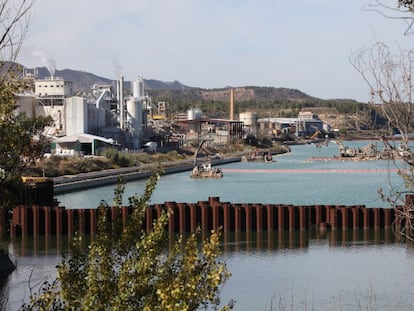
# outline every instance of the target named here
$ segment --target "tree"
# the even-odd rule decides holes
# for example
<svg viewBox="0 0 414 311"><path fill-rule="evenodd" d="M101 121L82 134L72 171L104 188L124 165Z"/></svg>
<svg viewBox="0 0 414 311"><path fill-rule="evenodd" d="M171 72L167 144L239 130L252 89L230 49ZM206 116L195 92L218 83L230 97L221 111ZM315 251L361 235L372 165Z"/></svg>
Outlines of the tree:
<svg viewBox="0 0 414 311"><path fill-rule="evenodd" d="M390 5L386 4L383 0L376 0L364 5L363 9L369 11L373 11L378 13L387 18L405 21L407 28L406 26L405 34L408 35L413 33L414 17L413 13L414 13L414 0L400 0L394 1L395 5Z"/></svg>
<svg viewBox="0 0 414 311"><path fill-rule="evenodd" d="M385 145L396 158L404 160L402 165L398 162L394 162L405 184L404 190L395 187L390 196L386 198L398 214L394 226L399 236L414 241L414 200L409 199L414 193L414 153L410 144L414 127L414 108L413 104L414 92L413 74L414 70L414 51L400 49L398 54L394 54L388 46L381 42L376 41L367 47L354 54L352 60L353 66L360 74L371 90L371 106L387 119L389 131L389 137L382 137ZM394 141L394 133L398 134L398 141Z"/></svg>
<svg viewBox="0 0 414 311"><path fill-rule="evenodd" d="M154 223L152 230L148 231L143 227L145 212L159 175L155 173L148 181L143 195L130 198L130 207L133 211L126 226L121 226L122 217L117 217L118 222L111 224L107 221L108 208L103 202L100 208L97 236L90 244L86 253L81 246L83 239L79 236L73 241L70 258L64 258L58 268L58 276L55 282L46 284L39 294L33 296L30 304L24 306L24 310L179 310L194 310L212 307L217 309L220 303L219 298L219 287L230 275L225 266L218 258L220 254L219 231L213 231L199 249L198 234L193 234L185 239L181 237L174 243L170 243L174 237L169 236L166 228L170 211L164 211ZM116 189L114 202L120 211L124 186L120 183ZM232 306L230 302L223 310L230 310Z"/></svg>
<svg viewBox="0 0 414 311"><path fill-rule="evenodd" d="M1 64L0 72L2 71L7 73L10 69L10 63L14 63L19 53L25 37L27 33L30 17L29 13L32 6L32 1L20 0L19 2L7 0L0 0L0 24L2 25L2 29L0 33L0 66ZM3 77L7 79L7 75Z"/></svg>
<svg viewBox="0 0 414 311"><path fill-rule="evenodd" d="M0 208L9 205L16 198L16 194L22 171L27 165L32 163L37 159L41 157L48 143L47 139L41 134L46 125L51 125L51 118L46 117L27 117L25 114L16 112L16 106L18 95L26 89L25 83L17 78L21 67L15 62L28 29L29 17L29 12L32 6L31 1L21 0L18 4L16 1L0 0L0 22L2 26L2 32L0 32L0 149Z"/></svg>
<svg viewBox="0 0 414 311"><path fill-rule="evenodd" d="M9 79L0 80L0 190L0 207L7 205L6 203L13 199L13 195L17 190L16 188L25 167L41 157L49 143L46 137L41 134L46 125L51 124L51 119L47 117L36 117L30 118L23 114L18 114L15 112L16 106L16 94L24 87L23 83L15 79L9 73Z"/></svg>
<svg viewBox="0 0 414 311"><path fill-rule="evenodd" d="M398 8L403 8L410 12L414 12L414 1L412 0L398 0Z"/></svg>

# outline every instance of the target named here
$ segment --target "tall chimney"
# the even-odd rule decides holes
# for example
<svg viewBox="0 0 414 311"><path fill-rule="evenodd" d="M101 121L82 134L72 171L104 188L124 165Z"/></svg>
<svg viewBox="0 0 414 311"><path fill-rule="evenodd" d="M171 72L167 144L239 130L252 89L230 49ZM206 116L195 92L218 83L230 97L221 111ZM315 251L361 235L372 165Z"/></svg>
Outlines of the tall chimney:
<svg viewBox="0 0 414 311"><path fill-rule="evenodd" d="M119 106L120 112L120 127L122 131L124 128L124 118L125 114L124 107L124 77L122 76L119 82L119 102L120 108Z"/></svg>
<svg viewBox="0 0 414 311"><path fill-rule="evenodd" d="M230 111L229 118L230 120L234 120L234 89L231 89L230 92Z"/></svg>

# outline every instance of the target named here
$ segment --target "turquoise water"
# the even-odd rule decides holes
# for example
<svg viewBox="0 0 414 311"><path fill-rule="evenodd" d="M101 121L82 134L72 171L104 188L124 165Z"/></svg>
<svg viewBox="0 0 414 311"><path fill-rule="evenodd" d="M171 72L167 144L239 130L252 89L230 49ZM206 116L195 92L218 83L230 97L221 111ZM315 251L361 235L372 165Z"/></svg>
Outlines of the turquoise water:
<svg viewBox="0 0 414 311"><path fill-rule="evenodd" d="M341 161L313 160L313 158L330 157L338 153L338 146L332 143L327 147L317 148L313 145L306 145L292 146L292 154L277 156L275 163L249 162L243 162L221 165L225 176L221 179L191 179L188 172L162 176L152 199L152 203L162 203L166 201L187 202L205 201L210 196L217 196L222 201L237 203L263 203L308 205L315 204L350 205L364 204L368 207L383 207L388 205L379 198L377 191L381 187L386 194L390 194L391 186L395 187L400 185L401 181L394 171L396 167L387 161ZM70 208L95 208L101 200L112 202L114 186L106 186L95 189L60 195L56 197L63 206ZM144 191L145 181L128 182L125 192L125 198ZM349 142L352 147L364 146L368 142Z"/></svg>
<svg viewBox="0 0 414 311"><path fill-rule="evenodd" d="M236 300L235 310L414 310L414 249L398 242L391 231L376 230L338 231L324 233L316 231L244 233L226 233L223 238L223 257L232 275L222 290L222 301ZM394 164L384 161L363 161L359 162L311 160L315 157L326 157L337 154L338 148L332 144L327 147L317 148L313 145L292 146L292 154L279 156L276 163L235 163L222 166L225 178L218 180L196 180L189 178L189 172L161 177L153 198L152 203L168 201L187 202L205 201L210 196L219 196L221 201L263 203L314 204L364 204L371 207L388 206L378 198L377 189L382 188L387 192L401 183L395 172ZM10 276L1 292L9 298L7 310L18 310L21 304L29 295L28 279L31 278L31 286L35 288L44 280L55 278L54 266L59 260L61 250L67 249L67 238L57 239L16 239L9 246L18 264L18 269ZM111 202L114 186L110 186L57 196L62 205L73 208L95 207L101 199ZM128 183L125 196L143 192L145 180ZM349 142L350 147L364 146L368 142Z"/></svg>

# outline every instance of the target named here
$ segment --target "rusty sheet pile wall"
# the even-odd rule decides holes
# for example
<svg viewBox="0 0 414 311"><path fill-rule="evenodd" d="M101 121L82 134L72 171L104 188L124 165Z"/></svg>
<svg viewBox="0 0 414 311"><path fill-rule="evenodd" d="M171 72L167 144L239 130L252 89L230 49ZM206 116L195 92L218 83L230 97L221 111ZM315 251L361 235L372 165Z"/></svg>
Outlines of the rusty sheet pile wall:
<svg viewBox="0 0 414 311"><path fill-rule="evenodd" d="M257 204L253 203L239 204L223 202L217 197L211 197L206 201L199 201L195 203L186 203L166 202L162 204L154 204L147 209L144 226L147 230L151 229L153 221L158 217L162 210L170 209L173 213L169 220L168 228L170 232L193 232L199 227L203 230L209 230L222 227L225 232L276 230L282 231L297 230L305 230L314 228L338 230L373 228L390 228L394 223L400 223L394 210L389 208L367 208L362 205L351 206L327 205L300 206L276 204ZM97 217L97 209L67 209L57 206L19 206L14 208L10 225L10 236L70 235L77 231L83 234L92 234L96 233ZM120 213L124 225L131 212L128 207L122 207ZM117 208L112 207L108 214L110 221L117 216ZM0 228L4 228L5 224L4 219Z"/></svg>

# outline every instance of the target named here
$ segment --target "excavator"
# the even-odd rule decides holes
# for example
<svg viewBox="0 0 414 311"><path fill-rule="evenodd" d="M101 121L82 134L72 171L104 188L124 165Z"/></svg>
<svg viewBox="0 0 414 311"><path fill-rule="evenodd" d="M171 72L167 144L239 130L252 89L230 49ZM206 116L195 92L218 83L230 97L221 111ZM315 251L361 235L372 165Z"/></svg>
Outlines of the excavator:
<svg viewBox="0 0 414 311"><path fill-rule="evenodd" d="M337 144L339 149L339 153L340 157L359 157L363 158L368 157L376 157L377 155L377 149L376 145L371 143L361 148L351 148L343 145L342 141L338 139L332 141Z"/></svg>
<svg viewBox="0 0 414 311"><path fill-rule="evenodd" d="M319 131L317 131L309 138L312 140L319 138L319 137L322 133L322 132L318 130Z"/></svg>
<svg viewBox="0 0 414 311"><path fill-rule="evenodd" d="M202 140L197 149L194 156L193 167L192 173L191 173L190 177L193 178L222 178L223 176L221 169L217 168L212 168L211 163L211 162L200 164L197 163L197 160L198 154L201 149L203 145L206 141Z"/></svg>
<svg viewBox="0 0 414 311"><path fill-rule="evenodd" d="M409 147L405 144L401 143L396 147L392 146L388 140L384 137L381 137L381 141L383 142L384 146L384 150L380 157L383 159L394 159L398 158L402 159L408 164L412 166L414 165L414 161L412 152Z"/></svg>

